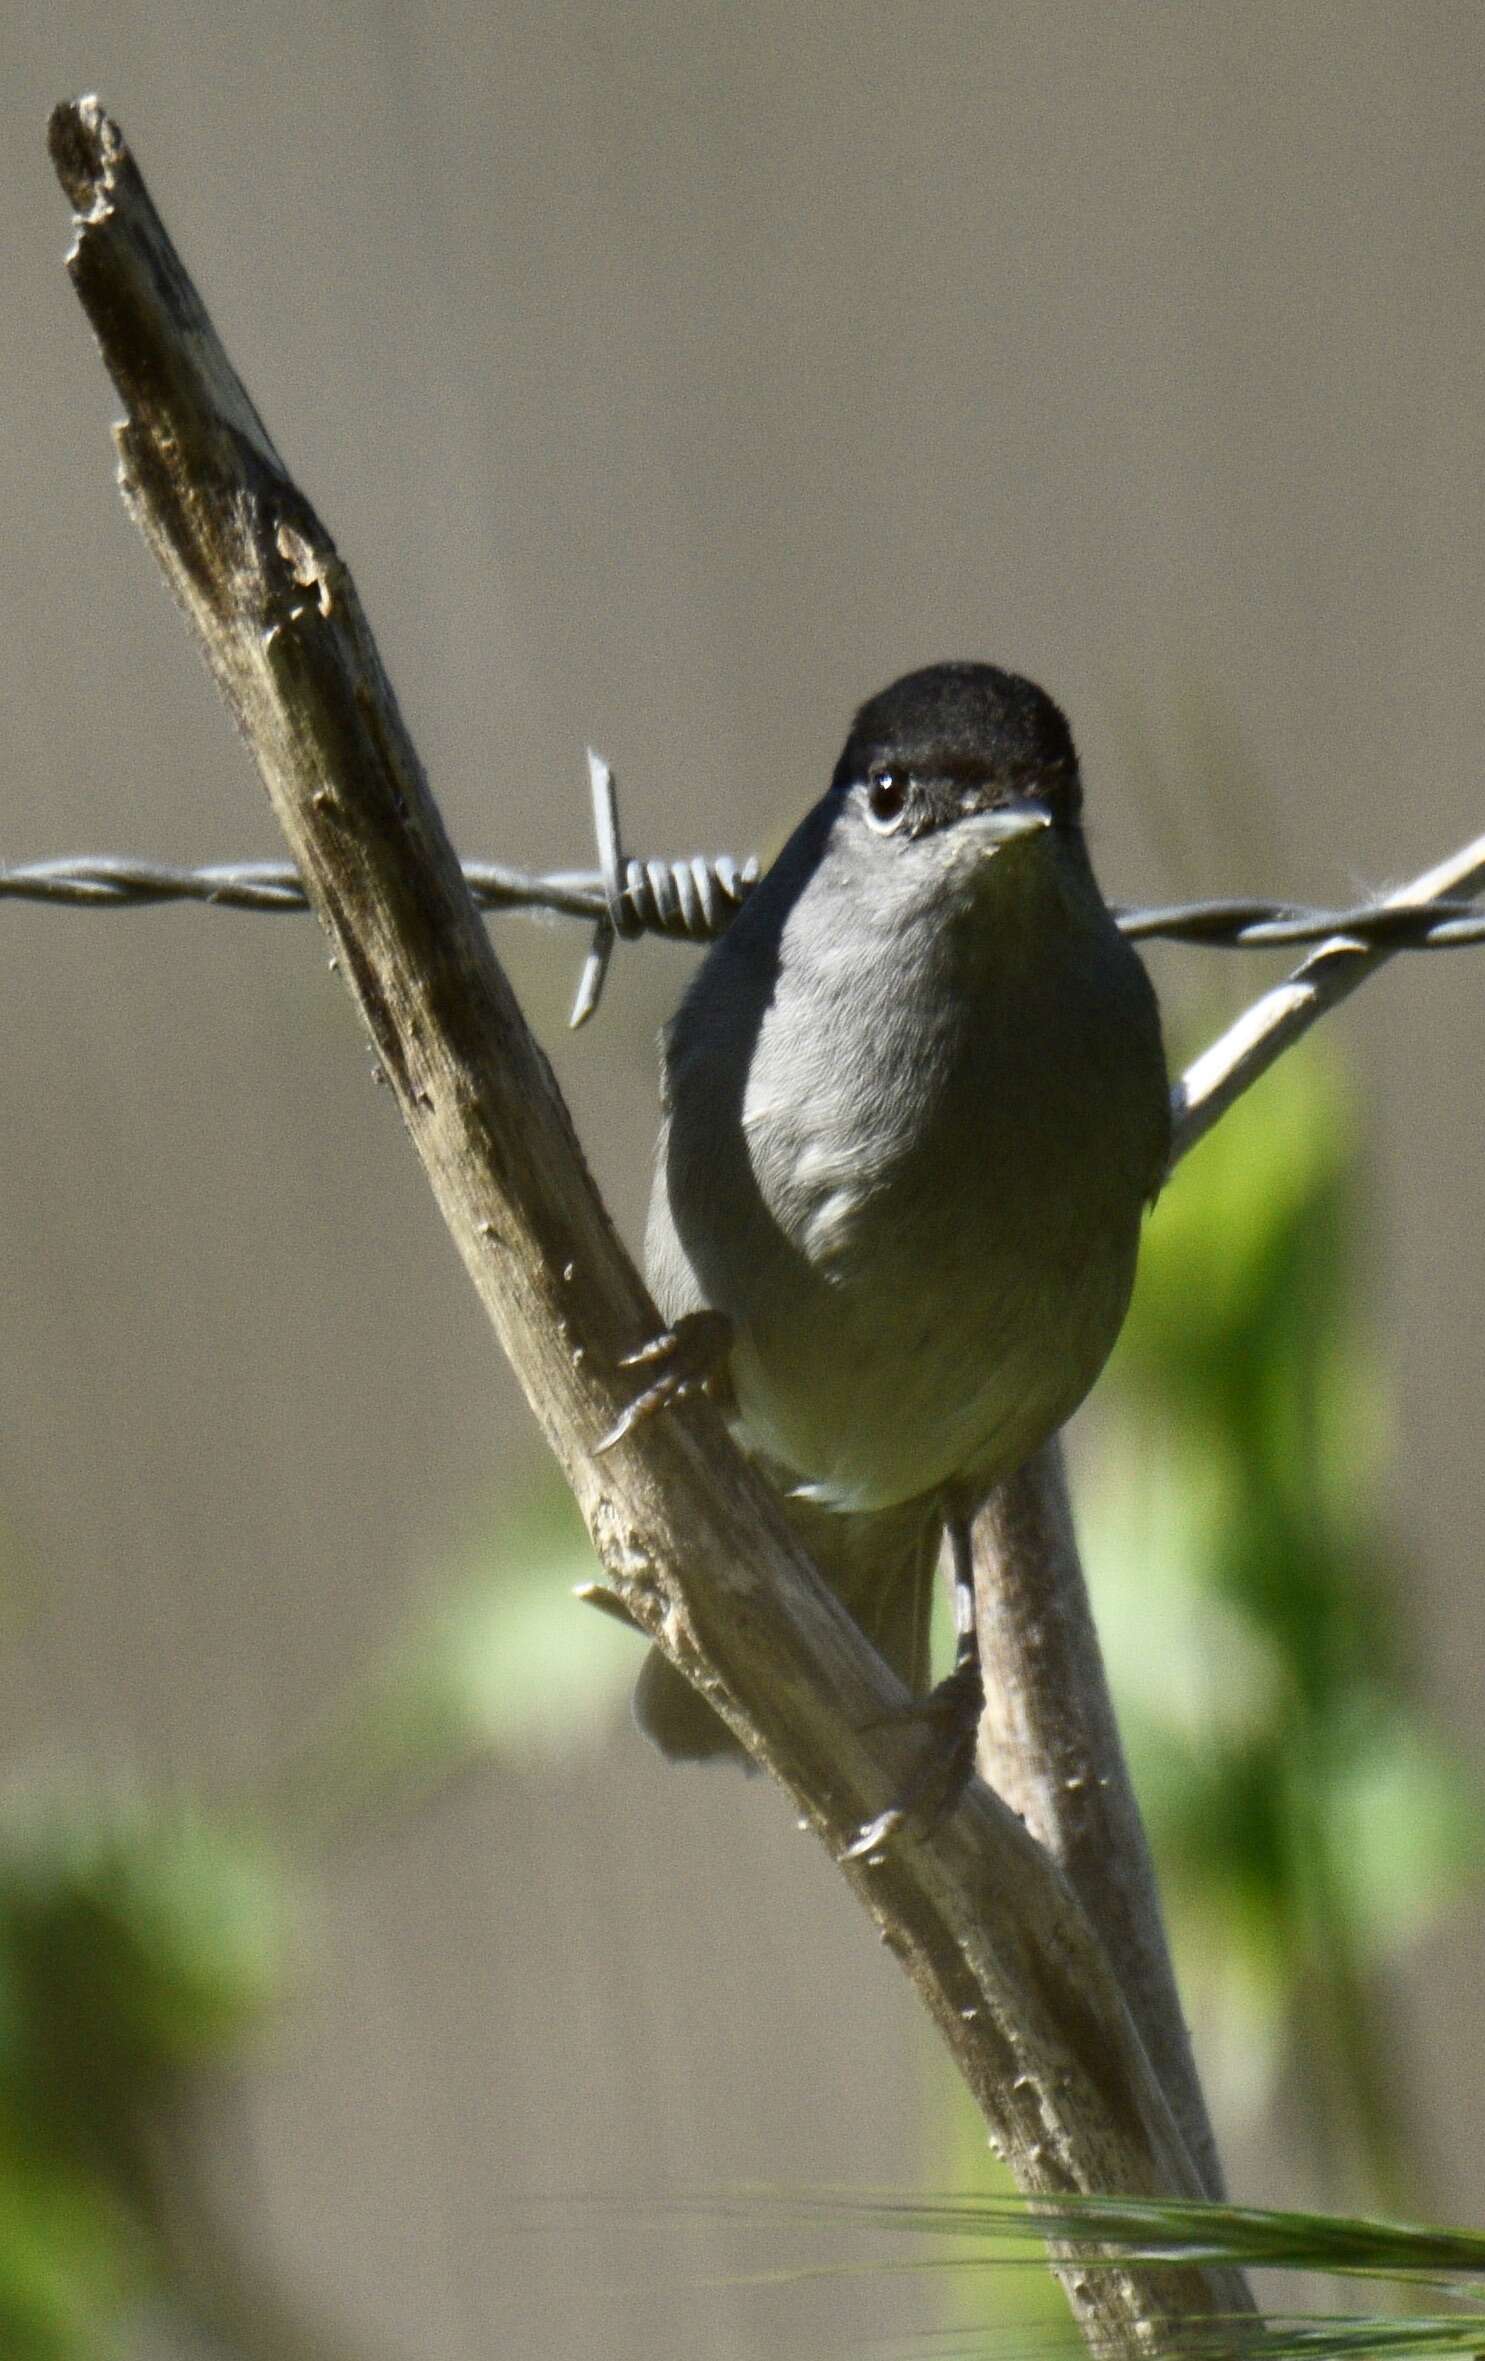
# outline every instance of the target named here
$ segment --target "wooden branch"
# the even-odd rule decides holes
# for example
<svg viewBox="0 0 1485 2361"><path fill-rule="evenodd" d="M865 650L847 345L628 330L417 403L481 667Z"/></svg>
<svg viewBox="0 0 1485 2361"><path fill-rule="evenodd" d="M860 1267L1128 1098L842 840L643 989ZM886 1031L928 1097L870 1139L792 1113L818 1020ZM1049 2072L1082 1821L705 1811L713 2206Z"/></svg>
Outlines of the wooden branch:
<svg viewBox="0 0 1485 2361"><path fill-rule="evenodd" d="M817 1576L771 1495L704 1402L648 1423L604 1461L591 1453L628 1391L617 1357L655 1330L655 1314L597 1196L548 1066L532 1041L465 887L343 561L282 465L167 237L117 128L90 98L56 110L51 154L79 218L68 266L126 410L117 434L123 495L193 625L260 772L458 1248L581 1506L616 1600L711 1697L817 1830L919 1990L1023 2188L1199 2195L1200 2184L1099 1944L1061 1875L1004 1804L978 1787L949 1824L860 1864L840 1859L858 1828L888 1805L902 1775L901 1739L880 1724L903 1692ZM1249 2304L1242 2282L1228 2271L1123 2264L1082 2273L1069 2263L1063 2272L1088 2340L1110 2354L1185 2349L1194 2319L1227 2318Z"/></svg>
<svg viewBox="0 0 1485 2361"><path fill-rule="evenodd" d="M1220 2163L1170 1957L1153 1862L1120 1737L1076 1541L1060 1443L1055 1439L989 1497L974 1527L977 1618L986 1673L986 1704L977 1753L979 1771L1062 1868L1103 1942L1146 2049L1209 2198L1225 2195Z"/></svg>

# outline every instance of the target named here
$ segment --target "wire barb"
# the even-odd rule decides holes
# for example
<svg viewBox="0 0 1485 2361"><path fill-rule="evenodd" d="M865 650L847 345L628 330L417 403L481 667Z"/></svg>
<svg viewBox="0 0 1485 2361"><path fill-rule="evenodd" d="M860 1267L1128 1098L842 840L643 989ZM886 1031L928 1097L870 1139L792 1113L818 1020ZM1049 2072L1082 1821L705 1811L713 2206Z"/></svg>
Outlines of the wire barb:
<svg viewBox="0 0 1485 2361"><path fill-rule="evenodd" d="M607 761L590 746L587 752L602 903L568 1023L576 1030L596 1011L616 941L649 932L697 942L713 940L723 932L761 872L754 857L739 865L728 855L643 863L624 857L621 844L616 779Z"/></svg>

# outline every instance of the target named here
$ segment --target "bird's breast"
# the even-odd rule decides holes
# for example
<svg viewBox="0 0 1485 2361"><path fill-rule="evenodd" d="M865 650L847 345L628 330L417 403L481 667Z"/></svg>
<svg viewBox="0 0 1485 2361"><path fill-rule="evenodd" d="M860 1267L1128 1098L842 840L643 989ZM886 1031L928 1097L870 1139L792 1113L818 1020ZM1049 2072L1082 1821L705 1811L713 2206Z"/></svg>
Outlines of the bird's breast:
<svg viewBox="0 0 1485 2361"><path fill-rule="evenodd" d="M757 1004L718 1003L710 1042L699 1028L671 1072L670 1200L686 1209L677 1231L701 1299L728 1313L736 1333L730 1368L743 1438L809 1496L841 1509L878 1509L958 1481L979 1490L1018 1464L1080 1401L1110 1349L1127 1305L1143 1204L1156 1183L1165 1119L1165 1080L1153 1003L1142 972L1099 906L1087 939L1063 928L1023 960L1012 941L965 951L943 927L893 940L815 930L810 959L783 958Z"/></svg>

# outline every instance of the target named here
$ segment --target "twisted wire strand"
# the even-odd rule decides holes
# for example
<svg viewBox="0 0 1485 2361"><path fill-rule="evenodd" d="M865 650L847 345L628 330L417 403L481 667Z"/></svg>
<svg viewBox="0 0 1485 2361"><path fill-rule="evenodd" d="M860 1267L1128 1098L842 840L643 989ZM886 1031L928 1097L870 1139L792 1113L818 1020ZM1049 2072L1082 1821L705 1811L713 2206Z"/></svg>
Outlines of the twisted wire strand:
<svg viewBox="0 0 1485 2361"><path fill-rule="evenodd" d="M1308 944L1344 934L1372 947L1439 950L1485 942L1485 913L1468 901L1444 898L1406 909L1373 902L1336 909L1258 900L1225 899L1172 905L1116 907L1114 914L1122 931L1133 940L1160 939L1213 948L1262 949ZM261 861L184 867L133 857L107 854L0 866L0 897L90 908L134 908L184 901L253 912L302 912L309 906L297 873L289 863ZM701 943L722 934L761 874L759 861L722 855L669 861L626 859L621 874L626 936L648 933ZM604 878L598 871L529 872L494 862L469 861L462 873L481 909L565 915L595 923L608 915Z"/></svg>
<svg viewBox="0 0 1485 2361"><path fill-rule="evenodd" d="M184 867L128 856L107 855L48 860L0 867L0 897L93 908L134 908L183 901L254 912L303 912L309 904L298 874L290 863L263 861ZM628 935L650 932L699 942L720 936L761 872L757 861L699 857L671 862L624 860L621 887ZM481 909L560 914L595 922L607 914L604 878L596 871L530 873L497 863L472 861L463 865L463 875Z"/></svg>
<svg viewBox="0 0 1485 2361"><path fill-rule="evenodd" d="M1262 949L1317 943L1343 934L1372 949L1446 949L1485 942L1485 916L1473 902L1445 897L1409 908L1377 901L1331 911L1302 905L1231 899L1147 908L1117 908L1114 913L1122 932L1131 939L1162 939L1221 948Z"/></svg>
<svg viewBox="0 0 1485 2361"><path fill-rule="evenodd" d="M577 1027L594 1014L616 942L648 933L701 944L722 934L760 877L760 863L724 855L641 861L622 852L615 776L606 761L590 748L587 755L599 868L595 871L529 872L498 863L468 862L462 872L479 908L555 914L586 920L593 929L570 1020ZM1381 900L1339 910L1254 900L1224 899L1177 905L1114 909L1117 924L1131 940L1165 939L1204 947L1267 949L1344 940L1358 949L1381 952L1445 949L1485 943L1485 916L1471 900L1437 897L1410 904ZM0 897L94 908L135 908L179 900L254 912L302 912L309 904L296 870L286 862L221 863L192 869L123 856L89 856L0 866Z"/></svg>

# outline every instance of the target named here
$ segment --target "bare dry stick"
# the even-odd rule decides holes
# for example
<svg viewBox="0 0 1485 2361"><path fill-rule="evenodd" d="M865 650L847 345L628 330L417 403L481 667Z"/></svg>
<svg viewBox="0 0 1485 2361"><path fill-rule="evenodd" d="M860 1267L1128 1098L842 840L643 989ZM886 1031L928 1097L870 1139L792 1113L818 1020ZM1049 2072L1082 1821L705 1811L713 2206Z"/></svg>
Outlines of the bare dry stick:
<svg viewBox="0 0 1485 2361"><path fill-rule="evenodd" d="M1219 2162L1172 1970L1148 1844L1120 1741L1079 1558L1060 1447L1054 1442L995 1492L976 1521L978 1618L987 1673L987 1706L977 1758L983 1775L1063 1868L1104 1942L1143 2040L1210 2195L1223 2194ZM1285 1049L1396 952L1342 935L1320 946L1287 980L1259 999L1190 1068L1173 1090L1174 1165ZM1480 837L1387 898L1386 907L1411 908L1440 896L1472 896L1485 887L1485 839Z"/></svg>
<svg viewBox="0 0 1485 2361"><path fill-rule="evenodd" d="M1285 981L1257 1001L1189 1067L1173 1092L1174 1137L1172 1165L1186 1155L1240 1096L1324 1014L1397 953L1393 948L1341 934L1321 945ZM1485 889L1485 839L1482 835L1384 899L1382 908L1411 909L1440 897L1472 898Z"/></svg>
<svg viewBox="0 0 1485 2361"><path fill-rule="evenodd" d="M1219 2157L1179 1998L1149 1845L1123 1751L1077 1545L1060 1443L1055 1439L989 1497L975 1524L977 1617L986 1676L986 1705L976 1757L981 1776L1020 1814L1026 1827L1060 1864L1099 1933L1209 2198L1225 2194Z"/></svg>
<svg viewBox="0 0 1485 2361"><path fill-rule="evenodd" d="M707 1692L797 1802L913 1979L1021 2185L1029 2190L1199 2194L1202 2188L1098 1941L1063 1878L1009 1810L981 1787L933 1837L900 1842L875 1863L841 1861L856 1830L889 1803L903 1775L899 1736L881 1725L903 1692L814 1571L774 1500L704 1402L651 1422L602 1462L591 1449L624 1403L619 1355L654 1331L656 1316L596 1194L550 1071L529 1035L465 886L346 570L323 527L288 477L160 223L120 134L94 99L59 107L51 125L52 158L79 217L69 268L127 412L117 435L123 496L191 621L244 735L372 1038L452 1235L581 1506L616 1600ZM1188 2349L1194 2322L1242 2317L1250 2301L1230 2271L1119 2264L1082 2271L1067 2263L1063 2274L1089 2343L1115 2354Z"/></svg>

